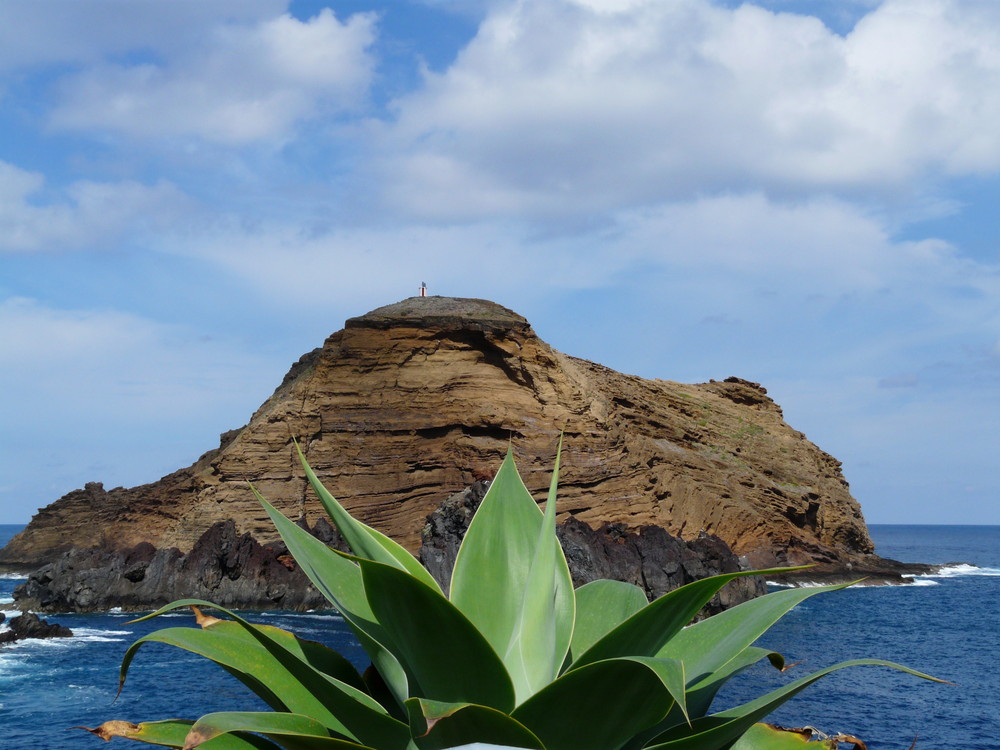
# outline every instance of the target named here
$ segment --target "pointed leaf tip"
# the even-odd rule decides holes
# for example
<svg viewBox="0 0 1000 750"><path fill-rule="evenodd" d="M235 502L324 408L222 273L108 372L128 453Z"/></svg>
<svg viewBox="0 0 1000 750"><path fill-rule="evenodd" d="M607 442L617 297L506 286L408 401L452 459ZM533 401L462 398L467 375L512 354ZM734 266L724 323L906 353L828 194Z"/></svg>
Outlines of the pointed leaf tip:
<svg viewBox="0 0 1000 750"><path fill-rule="evenodd" d="M96 728L91 728L84 726L74 726L69 729L81 729L97 736L107 742L116 737L130 737L140 732L141 728L140 726L124 720L113 720L105 722Z"/></svg>
<svg viewBox="0 0 1000 750"><path fill-rule="evenodd" d="M209 615L205 615L196 605L190 605L190 608L193 612L197 623L203 630L217 623L223 622L222 619Z"/></svg>

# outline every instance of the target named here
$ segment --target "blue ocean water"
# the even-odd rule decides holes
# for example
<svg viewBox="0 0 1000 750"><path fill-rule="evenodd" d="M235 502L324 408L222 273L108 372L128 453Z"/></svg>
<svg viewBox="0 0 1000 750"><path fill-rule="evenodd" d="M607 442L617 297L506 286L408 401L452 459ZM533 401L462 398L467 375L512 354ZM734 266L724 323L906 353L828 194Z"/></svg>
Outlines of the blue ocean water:
<svg viewBox="0 0 1000 750"><path fill-rule="evenodd" d="M901 587L859 587L813 597L785 616L760 642L802 664L784 675L764 667L748 671L720 696L720 707L741 702L814 670L849 658L868 657L890 659L954 682L957 686L930 683L882 668L865 667L842 671L821 680L769 718L786 726L810 725L830 733L842 732L866 739L871 750L907 750L916 735L918 748L1000 749L1000 604L1000 527L871 526L880 555L896 559L931 563L966 562L970 566L950 568L947 576L916 580L916 585ZM131 615L111 612L97 615L64 614L50 617L78 633L73 639L23 641L0 649L0 748L37 748L41 750L95 750L106 746L101 740L70 726L95 726L110 718L137 721L165 718L194 718L214 710L256 710L263 706L239 683L211 663L170 647L150 643L140 650L120 697L115 701L121 657L132 640L157 628L194 622L186 613L130 625ZM330 645L362 667L365 658L341 620L330 612L308 613L248 613L249 618L277 625ZM0 579L0 602L9 601L16 579ZM0 526L0 546L21 527ZM143 747L116 739L121 747Z"/></svg>

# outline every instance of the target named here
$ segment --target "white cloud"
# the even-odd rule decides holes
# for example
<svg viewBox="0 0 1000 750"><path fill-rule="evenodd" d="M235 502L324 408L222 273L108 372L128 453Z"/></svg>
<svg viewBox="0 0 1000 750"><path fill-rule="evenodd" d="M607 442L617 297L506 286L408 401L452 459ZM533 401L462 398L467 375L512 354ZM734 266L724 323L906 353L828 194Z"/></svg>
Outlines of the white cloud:
<svg viewBox="0 0 1000 750"><path fill-rule="evenodd" d="M353 109L362 102L371 80L374 62L367 49L374 42L374 14L356 14L341 23L328 8L304 23L286 14L252 23L229 23L212 26L193 45L174 51L162 61L137 64L104 62L61 81L61 100L50 119L55 129L108 129L139 139L193 135L213 142L239 144L285 136L295 123L307 117Z"/></svg>
<svg viewBox="0 0 1000 750"><path fill-rule="evenodd" d="M30 423L32 414L60 414L60 419L78 424L92 418L108 424L135 425L151 418L162 424L198 421L204 413L228 410L237 402L245 409L256 407L273 387L264 373L274 368L261 368L263 358L241 349L231 341L205 338L198 330L162 323L131 313L114 310L55 308L31 299L14 297L0 303L0 385L5 393L18 395L6 405L13 424Z"/></svg>
<svg viewBox="0 0 1000 750"><path fill-rule="evenodd" d="M89 481L104 481L109 486L147 483L194 460L202 450L213 447L220 432L240 426L276 385L288 362L273 363L225 338L206 339L200 329L160 323L132 313L110 310L55 308L28 298L9 298L0 303L0 390L5 394L4 419L0 425L0 472L12 482L0 491L0 504L6 517L26 520L32 510Z"/></svg>
<svg viewBox="0 0 1000 750"><path fill-rule="evenodd" d="M4 2L3 22L0 26L0 70L25 70L56 64L95 63L110 55L119 55L139 50L145 53L161 54L195 44L206 28L218 23L245 23L280 14L287 6L287 0L218 0L208 3L191 0L176 0L170 3L127 0L47 0L43 3L27 2Z"/></svg>
<svg viewBox="0 0 1000 750"><path fill-rule="evenodd" d="M177 214L189 206L189 202L173 185L163 182L150 186L131 181L108 183L81 181L71 184L56 201L39 201L45 189L45 179L41 174L25 170L0 160L0 252L62 251L71 249L92 248L103 242L115 242L124 238L134 239L141 234L164 229Z"/></svg>
<svg viewBox="0 0 1000 750"><path fill-rule="evenodd" d="M698 199L618 212L605 227L575 234L534 234L529 223L487 221L446 226L416 223L308 232L292 223L256 222L251 227L234 220L219 221L213 230L192 238L176 237L161 246L214 265L280 306L320 310L335 304L357 309L410 295L424 279L435 294L494 297L499 300L542 298L558 293L635 286L645 278L663 278L664 292L705 317L746 318L746 300L767 292L783 299L761 305L753 313L758 322L822 314L854 296L872 305L912 306L926 311L921 336L953 336L968 324L970 306L984 326L997 317L988 313L990 300L1000 298L1000 268L963 259L948 243L931 238L920 241L896 241L884 221L844 201L824 198L787 203L756 192ZM808 298L808 315L790 312Z"/></svg>
<svg viewBox="0 0 1000 750"><path fill-rule="evenodd" d="M846 195L914 192L922 179L941 174L995 173L1000 159L1000 5L962 0L888 0L871 11L846 38L833 33L816 18L770 11L748 4L729 10L698 0L597 3L577 0L498 4L450 69L441 74L427 73L424 88L396 101L398 119L378 132L387 201L411 214L432 219L473 219L499 215L578 216L718 191L762 189L779 196L814 190L841 192Z"/></svg>
<svg viewBox="0 0 1000 750"><path fill-rule="evenodd" d="M0 303L0 385L5 393L18 395L5 406L14 424L31 422L31 414L59 415L59 419L79 424L89 419L112 425L139 425L152 418L159 424L197 422L205 413L230 410L236 402L248 411L235 418L245 418L273 389L273 364L262 368L263 358L242 350L231 341L206 338L196 329L160 323L136 314L114 310L55 308L28 298L9 298Z"/></svg>

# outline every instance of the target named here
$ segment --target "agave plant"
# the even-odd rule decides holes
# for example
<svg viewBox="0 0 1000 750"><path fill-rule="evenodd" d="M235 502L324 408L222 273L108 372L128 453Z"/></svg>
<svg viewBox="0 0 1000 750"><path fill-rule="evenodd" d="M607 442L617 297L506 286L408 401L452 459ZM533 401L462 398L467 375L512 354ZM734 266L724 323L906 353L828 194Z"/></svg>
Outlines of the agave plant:
<svg viewBox="0 0 1000 750"><path fill-rule="evenodd" d="M199 627L166 628L142 637L127 650L121 669L121 685L139 648L149 642L167 643L212 659L260 696L273 711L211 713L195 721L109 722L92 731L107 739L118 736L174 748L216 750L272 749L441 750L476 742L535 750L779 750L806 745L807 736L759 723L767 714L829 672L851 665L880 665L935 679L897 664L870 659L845 662L802 677L743 705L714 710L715 695L730 678L764 659L783 670L782 655L752 645L779 618L807 598L842 586L784 590L763 596L691 625L692 619L726 583L747 573L732 573L697 581L649 602L640 587L604 579L574 589L555 531L558 454L544 513L526 489L508 452L460 547L448 596L410 553L382 533L355 520L321 484L299 450L306 477L354 553L334 551L289 520L256 493L299 565L346 621L372 661L363 675L335 651L277 628L255 624L205 601L176 601L147 617L186 607L194 607ZM215 607L229 619L206 616L198 609ZM835 740L809 747L837 747Z"/></svg>

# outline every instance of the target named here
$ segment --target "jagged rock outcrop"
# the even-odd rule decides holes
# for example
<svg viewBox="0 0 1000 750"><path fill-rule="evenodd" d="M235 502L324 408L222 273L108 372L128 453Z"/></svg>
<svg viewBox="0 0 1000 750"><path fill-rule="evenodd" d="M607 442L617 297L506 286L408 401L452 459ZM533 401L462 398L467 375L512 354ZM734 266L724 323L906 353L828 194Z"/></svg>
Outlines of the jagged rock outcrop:
<svg viewBox="0 0 1000 750"><path fill-rule="evenodd" d="M329 604L314 588L279 539L262 545L248 534L238 535L231 519L210 526L187 555L174 548L158 550L146 541L126 550L99 548L65 551L58 560L35 571L13 593L18 607L46 612L99 612L115 607L130 610L154 609L172 601L189 598L207 599L228 608L298 610L328 608ZM633 534L619 524L608 524L597 530L572 517L557 526L557 535L564 550L575 587L603 577L639 585L651 600L696 579L748 568L719 537L704 535L688 542L670 536L662 528L647 526ZM446 501L426 519L418 557L447 592L455 559L470 522L488 489L488 482L479 481ZM764 593L763 579L748 576L729 583L705 608L705 614L712 614ZM329 545L349 552L345 539L323 518L311 529L303 518L298 524Z"/></svg>
<svg viewBox="0 0 1000 750"><path fill-rule="evenodd" d="M689 542L672 536L660 527L646 526L633 533L620 524L605 524L597 530L571 516L557 527L557 534L568 564L575 588L600 578L622 581L640 586L651 601L684 584L710 576L749 569L745 561L741 561L719 537L703 534ZM473 515L486 494L488 483L480 481L450 498L429 516L422 532L421 561L447 592L459 547ZM705 607L704 614L709 615L766 593L761 577L751 576L732 581Z"/></svg>
<svg viewBox="0 0 1000 750"><path fill-rule="evenodd" d="M292 439L298 439L317 473L352 513L416 550L426 516L446 497L494 473L512 440L526 484L539 498L547 484L559 432L565 432L560 494L561 522L571 516L595 528L609 522L633 529L653 525L690 541L704 532L716 535L755 566L814 561L838 565L874 551L857 502L852 498L838 462L784 422L781 410L759 385L735 378L694 385L635 377L557 352L537 337L525 319L491 301L418 296L350 320L320 348L303 356L244 428L225 434L220 445L190 466L144 487L107 489L92 483L40 510L26 529L0 552L0 567L26 569L50 562L69 545L126 549L143 542L190 551L205 529L222 518L233 518L237 531L265 539L274 536L268 519L247 488L248 479L290 517L320 515L294 454Z"/></svg>
<svg viewBox="0 0 1000 750"><path fill-rule="evenodd" d="M73 633L70 629L64 626L42 620L34 612L26 612L5 621L5 616L0 612L0 624L6 623L7 629L0 631L0 645L8 644L20 640L32 638L36 639L72 637Z"/></svg>
<svg viewBox="0 0 1000 750"><path fill-rule="evenodd" d="M113 607L129 610L154 609L176 600L188 598L204 599L229 608L302 610L329 607L326 600L311 584L280 541L262 545L248 533L238 534L233 520L215 522L199 539L187 555L176 548L156 548L147 541L125 550L102 547L68 550L55 561L36 570L13 593L18 606L44 612L74 612L104 611ZM334 547L346 549L342 539L326 520L321 520L310 532Z"/></svg>

